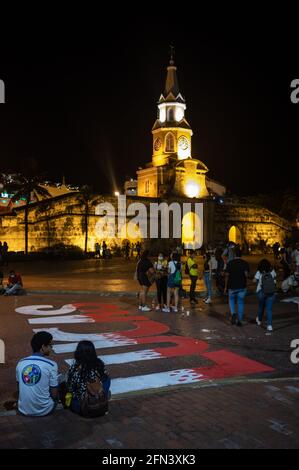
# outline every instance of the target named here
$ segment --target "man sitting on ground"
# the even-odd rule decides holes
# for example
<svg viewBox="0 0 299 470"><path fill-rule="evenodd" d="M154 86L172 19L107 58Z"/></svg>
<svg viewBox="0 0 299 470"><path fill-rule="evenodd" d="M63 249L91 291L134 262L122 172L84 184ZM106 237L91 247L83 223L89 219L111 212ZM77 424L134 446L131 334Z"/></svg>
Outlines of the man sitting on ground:
<svg viewBox="0 0 299 470"><path fill-rule="evenodd" d="M58 367L56 363L48 358L52 351L52 342L53 338L50 333L43 331L35 334L31 341L31 345L33 353L32 355L19 361L16 370L16 378L18 386L19 397L18 402L18 409L21 414L28 416L45 416L51 414L55 409L58 399Z"/></svg>
<svg viewBox="0 0 299 470"><path fill-rule="evenodd" d="M22 290L23 286L21 275L12 270L9 274L8 283L5 294L3 295L16 295Z"/></svg>

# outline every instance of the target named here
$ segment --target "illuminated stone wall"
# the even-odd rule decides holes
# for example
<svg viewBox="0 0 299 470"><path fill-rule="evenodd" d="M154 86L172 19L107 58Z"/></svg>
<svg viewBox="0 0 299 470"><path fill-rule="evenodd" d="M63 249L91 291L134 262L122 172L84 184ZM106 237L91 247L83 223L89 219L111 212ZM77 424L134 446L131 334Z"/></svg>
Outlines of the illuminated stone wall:
<svg viewBox="0 0 299 470"><path fill-rule="evenodd" d="M272 246L276 241L283 245L287 237L291 236L291 224L287 221L270 211L262 207L236 204L216 204L214 212L214 233L213 237L215 241L227 240L230 228L233 226L237 227L241 233L242 243L245 248L251 247L258 252L258 246L262 247L263 245Z"/></svg>
<svg viewBox="0 0 299 470"><path fill-rule="evenodd" d="M256 247L266 245L271 246L277 241L283 244L286 237L291 235L291 227L288 222L275 214L261 207L231 204L217 204L212 201L205 201L204 206L204 228L203 239L205 244L209 242L215 243L228 240L229 229L233 226L239 229L244 247ZM78 194L69 195L60 197L38 204L34 204L30 207L29 218L29 251L38 251L47 247L60 243L67 245L74 245L84 249L83 207L78 203ZM0 216L0 240L8 243L10 251L24 251L24 208L18 208L14 215ZM161 250L167 251L167 247L174 247L180 244L180 240L174 238L171 229L169 239L150 240L149 229L144 241L144 246L151 247L156 251ZM88 251L94 251L94 244L101 241L96 232L96 224L100 221L100 216L90 215L89 220L89 230ZM141 202L147 206L152 202L162 202L161 200L146 198L127 198L127 205L133 202ZM112 248L123 243L124 236L116 237L112 240L108 240L108 244ZM117 213L117 197L105 197L105 202L112 203ZM190 199L182 199L174 198L165 202L190 202ZM103 197L97 196L97 202L104 202ZM149 218L146 224L149 228Z"/></svg>

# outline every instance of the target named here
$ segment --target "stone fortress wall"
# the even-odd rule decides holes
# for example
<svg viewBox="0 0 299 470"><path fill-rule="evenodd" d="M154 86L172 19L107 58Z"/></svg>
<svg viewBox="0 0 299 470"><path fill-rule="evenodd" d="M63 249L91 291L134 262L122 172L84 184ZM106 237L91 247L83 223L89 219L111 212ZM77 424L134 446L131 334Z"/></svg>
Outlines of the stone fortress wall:
<svg viewBox="0 0 299 470"><path fill-rule="evenodd" d="M284 219L264 208L239 204L225 203L221 204L210 201L204 201L204 243L226 241L233 234L237 237L239 242L246 248L253 247L256 251L266 245L271 246L277 241L282 245L287 237L291 235L291 225ZM36 252L59 243L67 245L74 245L84 249L84 208L78 203L78 194L69 194L69 195L53 198L40 203L32 204L29 211L29 251ZM0 215L0 240L8 243L10 251L24 251L24 208L19 208L11 215ZM94 251L95 242L101 242L97 234L96 225L100 219L100 215L95 215L93 210L93 214L89 216L89 228L88 251ZM149 231L144 240L144 245L154 247L154 251L168 247L177 246L180 240L174 239L171 232L168 240L150 240ZM141 202L147 206L152 202L158 203L162 200L143 198L127 198L127 205L133 202ZM117 212L118 203L116 197L106 197L98 196L98 202L107 202L112 204ZM120 246L126 237L116 237L112 240L108 240L108 246ZM190 199L177 201L190 203Z"/></svg>

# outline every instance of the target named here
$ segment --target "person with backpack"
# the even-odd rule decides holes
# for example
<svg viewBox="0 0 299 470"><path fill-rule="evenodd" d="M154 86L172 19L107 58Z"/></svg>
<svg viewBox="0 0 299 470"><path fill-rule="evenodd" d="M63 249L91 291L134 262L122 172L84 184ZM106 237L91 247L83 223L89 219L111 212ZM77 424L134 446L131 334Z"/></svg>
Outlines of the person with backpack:
<svg viewBox="0 0 299 470"><path fill-rule="evenodd" d="M173 310L176 314L178 312L179 292L182 282L181 264L179 254L175 252L171 256L171 260L168 265L168 271L167 294L167 305L162 311L166 313L170 313L170 305L172 294L174 297L174 303Z"/></svg>
<svg viewBox="0 0 299 470"><path fill-rule="evenodd" d="M235 253L235 258L228 262L225 271L225 288L224 293L226 294L228 290L229 300L229 304L231 315L231 322L233 325L237 324L237 326L242 327L243 325L244 305L244 301L246 296L247 290L247 278L249 274L249 266L247 262L241 259L242 254L240 249L236 246ZM236 315L236 303L237 302L238 312Z"/></svg>
<svg viewBox="0 0 299 470"><path fill-rule="evenodd" d="M198 303L195 293L196 289L196 286L198 278L198 267L197 263L195 259L195 252L194 250L190 250L189 256L186 262L185 267L185 274L189 275L191 283L190 286L190 291L189 295L191 304Z"/></svg>
<svg viewBox="0 0 299 470"><path fill-rule="evenodd" d="M106 371L104 362L97 357L96 351L94 345L91 341L80 341L77 346L74 356L75 360L73 365L69 368L67 383L66 405L72 411L85 417L95 417L105 415L108 411L108 404L109 392L111 381L108 372Z"/></svg>
<svg viewBox="0 0 299 470"><path fill-rule="evenodd" d="M262 259L258 266L258 269L256 273L254 278L257 283L257 288L256 290L258 298L258 315L256 319L257 326L261 326L265 309L266 309L267 319L267 330L271 332L273 331L272 320L272 316L273 304L275 299L276 287L276 273L267 259Z"/></svg>

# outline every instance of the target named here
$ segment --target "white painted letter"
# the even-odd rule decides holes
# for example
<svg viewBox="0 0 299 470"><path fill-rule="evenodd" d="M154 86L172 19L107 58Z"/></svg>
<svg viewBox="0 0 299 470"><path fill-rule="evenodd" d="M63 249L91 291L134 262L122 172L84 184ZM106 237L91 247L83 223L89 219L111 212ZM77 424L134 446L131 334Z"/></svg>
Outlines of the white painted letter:
<svg viewBox="0 0 299 470"><path fill-rule="evenodd" d="M295 88L295 89L291 94L291 102L294 104L298 104L299 102L299 79L294 79L291 83L291 88Z"/></svg>

